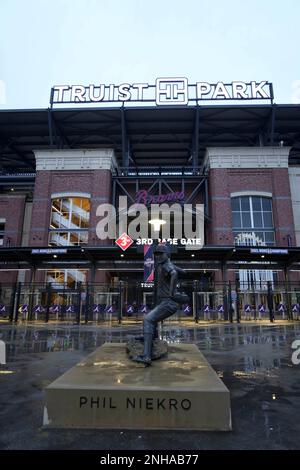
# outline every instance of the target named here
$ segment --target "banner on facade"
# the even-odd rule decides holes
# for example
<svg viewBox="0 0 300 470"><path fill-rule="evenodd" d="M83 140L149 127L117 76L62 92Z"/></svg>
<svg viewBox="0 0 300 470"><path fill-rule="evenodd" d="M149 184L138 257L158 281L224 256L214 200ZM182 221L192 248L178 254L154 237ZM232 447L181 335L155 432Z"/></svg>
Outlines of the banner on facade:
<svg viewBox="0 0 300 470"><path fill-rule="evenodd" d="M150 282L154 281L154 258L153 251L154 245L144 245L144 282Z"/></svg>

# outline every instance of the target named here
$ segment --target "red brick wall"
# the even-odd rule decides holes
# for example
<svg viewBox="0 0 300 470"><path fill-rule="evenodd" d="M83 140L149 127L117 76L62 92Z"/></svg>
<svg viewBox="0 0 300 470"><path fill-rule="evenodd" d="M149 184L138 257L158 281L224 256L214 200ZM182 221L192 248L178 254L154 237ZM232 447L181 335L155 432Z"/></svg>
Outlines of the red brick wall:
<svg viewBox="0 0 300 470"><path fill-rule="evenodd" d="M3 246L20 246L21 244L23 223L25 206L25 195L18 195L10 194L6 196L0 196L0 218L6 219L5 226L4 241ZM0 271L0 283L6 283L15 282L17 278L17 271L7 270L9 271ZM1 265L1 269L5 268Z"/></svg>
<svg viewBox="0 0 300 470"><path fill-rule="evenodd" d="M96 239L95 226L96 228L96 209L99 204L105 202L110 202L111 190L111 174L109 170L87 170L77 171L38 171L36 177L32 216L31 227L30 245L35 246L48 246L48 232L51 213L51 194L59 192L83 192L91 194L91 208L89 238L89 245L97 245L102 244L100 240Z"/></svg>
<svg viewBox="0 0 300 470"><path fill-rule="evenodd" d="M109 272L96 269L95 274L94 282L97 283L110 283L111 277L109 273Z"/></svg>
<svg viewBox="0 0 300 470"><path fill-rule="evenodd" d="M23 223L25 204L26 195L9 195L5 196L0 196L0 218L6 218L5 231L4 246L20 246L21 244Z"/></svg>
<svg viewBox="0 0 300 470"><path fill-rule="evenodd" d="M91 184L90 191L92 195L91 206L90 224L89 239L89 246L96 246L101 245L109 243L108 242L99 240L96 235L96 225L99 220L99 217L96 217L96 212L98 205L109 202L111 204L112 191L112 187L111 172L108 170L98 170L93 172L93 176Z"/></svg>
<svg viewBox="0 0 300 470"><path fill-rule="evenodd" d="M287 168L278 168L274 169L211 169L209 176L210 215L212 219L211 223L207 226L207 243L224 245L233 244L230 193L241 191L259 191L272 193L273 213L276 238L276 244L280 246L287 246L287 234L291 235L293 246L295 243L295 238L293 216L288 171Z"/></svg>
<svg viewBox="0 0 300 470"><path fill-rule="evenodd" d="M51 174L47 171L38 171L36 175L34 195L32 212L30 236L29 239L29 244L32 246L43 246L48 245L48 232L50 216L50 210L51 206L50 202L51 188Z"/></svg>

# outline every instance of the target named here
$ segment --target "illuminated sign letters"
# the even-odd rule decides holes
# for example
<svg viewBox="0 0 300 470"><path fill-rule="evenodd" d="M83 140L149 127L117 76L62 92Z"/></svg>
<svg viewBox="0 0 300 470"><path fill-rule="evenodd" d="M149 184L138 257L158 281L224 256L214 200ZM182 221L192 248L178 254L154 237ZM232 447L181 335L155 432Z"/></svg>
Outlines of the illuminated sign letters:
<svg viewBox="0 0 300 470"><path fill-rule="evenodd" d="M272 83L265 81L258 82L254 81L249 82L235 81L228 83L218 82L213 84L206 82L197 82L193 84L189 84L187 78L181 77L174 78L157 78L154 86L147 83L123 83L119 85L111 84L91 84L87 86L79 85L56 85L51 90L50 103L52 107L54 104L73 103L117 103L121 104L136 103L151 103L160 106L199 104L203 101L252 100L269 100L273 103L273 88Z"/></svg>
<svg viewBox="0 0 300 470"><path fill-rule="evenodd" d="M180 104L184 105L188 104L188 82L186 78L174 78L171 80L167 78L158 78L156 81L156 105L173 104Z"/></svg>

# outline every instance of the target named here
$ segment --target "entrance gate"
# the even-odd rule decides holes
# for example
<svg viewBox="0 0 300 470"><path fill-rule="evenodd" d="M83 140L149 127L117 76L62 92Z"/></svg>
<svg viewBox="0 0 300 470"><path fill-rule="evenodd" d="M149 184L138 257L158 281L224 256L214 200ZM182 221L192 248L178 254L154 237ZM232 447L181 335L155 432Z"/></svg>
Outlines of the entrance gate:
<svg viewBox="0 0 300 470"><path fill-rule="evenodd" d="M122 282L114 284L79 285L75 288L71 288L65 285L61 286L53 284L24 284L0 285L0 321L39 321L43 322L54 321L64 321L69 323L94 322L98 323L103 322L142 321L145 314L153 308L154 303L152 286L141 283L129 283ZM204 321L221 321L229 319L236 320L240 319L244 321L270 319L269 308L273 308L274 317L281 320L300 319L300 286L292 286L287 290L286 285L278 285L268 293L266 290L241 290L238 286L218 285L216 290L199 288L199 283L186 281L178 286L179 290L187 292L190 300L188 304L181 306L169 321L185 320ZM229 315L229 294L231 290L231 315ZM226 306L228 316L225 317Z"/></svg>
<svg viewBox="0 0 300 470"><path fill-rule="evenodd" d="M205 321L212 320L224 320L223 292L219 291L215 291L213 292L194 292L193 297L193 309L194 317L196 321L201 320Z"/></svg>

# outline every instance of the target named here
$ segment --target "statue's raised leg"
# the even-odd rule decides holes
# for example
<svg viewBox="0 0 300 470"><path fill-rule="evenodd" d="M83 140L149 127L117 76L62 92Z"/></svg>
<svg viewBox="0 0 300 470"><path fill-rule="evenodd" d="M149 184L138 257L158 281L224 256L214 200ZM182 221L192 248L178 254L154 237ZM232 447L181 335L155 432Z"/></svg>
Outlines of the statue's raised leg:
<svg viewBox="0 0 300 470"><path fill-rule="evenodd" d="M144 335L144 350L143 355L134 356L133 360L136 362L142 363L147 366L151 365L152 359L152 354L153 342L155 334L156 334L158 321L160 321L168 317L174 313L177 309L178 305L173 301L169 299L164 300L145 316L143 325Z"/></svg>

